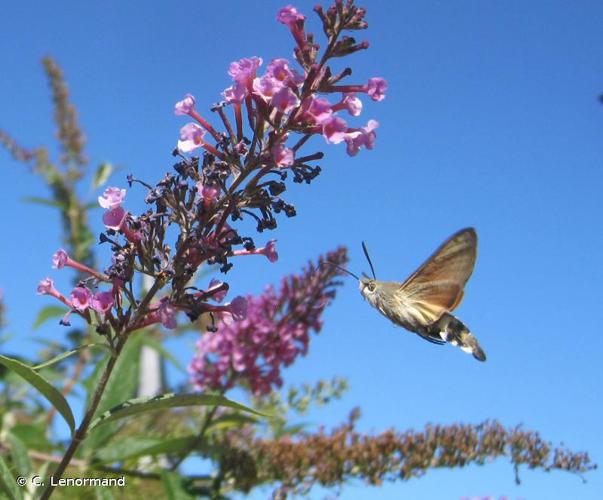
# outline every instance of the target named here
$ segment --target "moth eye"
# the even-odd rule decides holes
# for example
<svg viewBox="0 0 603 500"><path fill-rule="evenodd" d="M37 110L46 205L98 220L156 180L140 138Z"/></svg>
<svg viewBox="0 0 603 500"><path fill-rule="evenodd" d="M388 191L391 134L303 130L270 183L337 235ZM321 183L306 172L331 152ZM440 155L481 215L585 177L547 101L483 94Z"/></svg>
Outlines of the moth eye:
<svg viewBox="0 0 603 500"><path fill-rule="evenodd" d="M375 288L375 284L371 282L371 283L368 284L368 288L370 292L374 292L376 287Z"/></svg>

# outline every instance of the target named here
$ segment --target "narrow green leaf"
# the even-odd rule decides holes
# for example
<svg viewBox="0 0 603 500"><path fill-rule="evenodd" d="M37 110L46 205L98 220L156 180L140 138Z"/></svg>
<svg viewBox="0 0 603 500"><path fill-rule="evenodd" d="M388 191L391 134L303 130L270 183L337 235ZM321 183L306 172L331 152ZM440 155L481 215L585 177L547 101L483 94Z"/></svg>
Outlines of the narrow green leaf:
<svg viewBox="0 0 603 500"><path fill-rule="evenodd" d="M187 448L196 439L196 435L189 435L180 437L168 438L136 437L126 438L109 446L99 449L93 458L103 463L111 463L146 456L150 456L176 454Z"/></svg>
<svg viewBox="0 0 603 500"><path fill-rule="evenodd" d="M32 327L34 330L38 328L43 324L50 319L63 316L66 313L67 309L65 306L47 306L42 308L38 314Z"/></svg>
<svg viewBox="0 0 603 500"><path fill-rule="evenodd" d="M39 370L50 366L59 362L83 349L97 347L108 349L108 347L102 344L87 344L78 347L74 349L64 352L53 358L45 362L38 365L32 366L32 370Z"/></svg>
<svg viewBox="0 0 603 500"><path fill-rule="evenodd" d="M95 172L93 180L93 188L96 189L105 184L113 172L114 168L111 163L107 162L100 164Z"/></svg>
<svg viewBox="0 0 603 500"><path fill-rule="evenodd" d="M27 448L23 441L13 434L9 432L7 436L10 446L11 457L16 471L18 475L28 477L32 469L32 465L28 455Z"/></svg>
<svg viewBox="0 0 603 500"><path fill-rule="evenodd" d="M0 455L0 489L12 500L17 500L22 498L22 494L17 484L16 479L11 472L2 457Z"/></svg>
<svg viewBox="0 0 603 500"><path fill-rule="evenodd" d="M51 200L39 197L26 197L22 200L27 203L37 204L54 207L64 209L65 205L62 201Z"/></svg>
<svg viewBox="0 0 603 500"><path fill-rule="evenodd" d="M63 416L73 434L75 429L75 421L71 410L64 396L43 377L30 367L16 360L0 355L0 363L8 368L25 380L42 394L57 410Z"/></svg>
<svg viewBox="0 0 603 500"><path fill-rule="evenodd" d="M215 418L212 422L208 427L208 429L217 430L223 430L234 427L240 427L246 424L252 424L257 422L257 419L251 416L242 414L228 414Z"/></svg>
<svg viewBox="0 0 603 500"><path fill-rule="evenodd" d="M113 421L144 412L161 410L180 407L193 406L220 406L227 407L255 414L259 416L267 416L241 404L230 400L223 396L217 395L191 394L177 394L170 393L149 398L138 398L126 401L102 414L92 422L90 429Z"/></svg>
<svg viewBox="0 0 603 500"><path fill-rule="evenodd" d="M178 474L174 472L162 471L161 475L162 477L162 483L168 500L189 500L195 498L186 491L184 484L184 479Z"/></svg>
<svg viewBox="0 0 603 500"><path fill-rule="evenodd" d="M157 340L151 337L147 337L143 339L143 344L154 349L160 353L162 357L171 362L176 368L184 373L187 373L187 371L181 363Z"/></svg>

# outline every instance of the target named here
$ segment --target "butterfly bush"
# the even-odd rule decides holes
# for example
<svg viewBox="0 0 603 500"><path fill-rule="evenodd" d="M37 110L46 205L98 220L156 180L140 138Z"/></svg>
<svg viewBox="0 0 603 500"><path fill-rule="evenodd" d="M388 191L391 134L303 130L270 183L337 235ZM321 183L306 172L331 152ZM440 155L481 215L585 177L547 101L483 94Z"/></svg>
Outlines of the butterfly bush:
<svg viewBox="0 0 603 500"><path fill-rule="evenodd" d="M68 326L71 314L79 315L110 340L154 323L169 329L176 328L180 312L193 321L203 314L211 315L212 325L223 320L246 321L243 328L261 319L266 329L270 320L258 312L285 298L273 294L254 299L235 296L229 303L220 303L229 289L229 283L213 281L202 287L191 286L195 273L204 265L216 265L224 274L231 269L233 257L262 255L274 263L278 257L274 238L259 247L250 235L242 234L235 224L242 219L251 219L260 233L277 228L277 215L296 216L296 208L284 198L288 181L310 184L322 170L316 162L324 157L322 151L302 152L313 135L322 137L327 144L345 144L349 155L374 147L378 123L372 119L363 124L347 123L362 114L362 95L374 101L383 101L388 83L381 77L371 77L364 83L346 82L352 73L350 66L337 71L330 64L369 47L367 42L358 42L346 33L366 29L365 10L352 3L337 0L327 11L315 6L325 39L324 49L306 28L306 17L291 5L279 10L275 19L288 28L294 42L293 59L276 58L265 64L263 58L253 55L231 63L227 71L232 83L222 92L222 100L211 107L213 117L203 116L193 95L187 94L175 104L174 113L194 120L183 125L173 153L177 160L172 169L155 186L129 175L128 187L139 186L145 190L146 211L136 216L128 207L128 190L122 186L109 187L98 199L105 228L99 241L111 249L111 264L101 272L76 261L61 249L53 256L53 268L72 267L84 277L68 295L57 290L49 277L39 283L38 293L52 296L70 309L61 322ZM233 369L254 381L254 390L261 392L280 380L276 365L289 362L307 347L307 336L292 330L288 334L297 340L276 344L263 354L264 368L254 365L250 351L237 349ZM218 335L205 341L226 356L224 347L218 347L218 338L236 337L236 325L222 325ZM153 278L151 288L143 292L134 284L137 273ZM215 367L214 384L225 375L225 358ZM255 329L256 345L263 333ZM305 329L318 326L309 320Z"/></svg>
<svg viewBox="0 0 603 500"><path fill-rule="evenodd" d="M247 317L239 322L221 322L216 332L201 338L197 343L197 352L189 367L193 383L200 390L208 389L224 391L237 384L247 386L255 396L267 395L271 390L282 385L281 369L293 363L298 356L307 354L311 331L319 332L322 326L321 315L327 305L335 296L335 286L339 283L333 279L340 273L334 266L324 264L328 262L342 266L348 261L344 247L320 257L316 266L310 262L301 274L284 277L278 291L272 286L268 286L260 296L246 296Z"/></svg>

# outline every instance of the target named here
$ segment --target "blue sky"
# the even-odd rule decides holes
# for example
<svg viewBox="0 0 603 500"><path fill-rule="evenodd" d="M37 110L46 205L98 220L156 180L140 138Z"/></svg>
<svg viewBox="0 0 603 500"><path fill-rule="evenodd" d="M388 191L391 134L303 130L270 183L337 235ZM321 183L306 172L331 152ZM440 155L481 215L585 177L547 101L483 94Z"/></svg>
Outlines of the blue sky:
<svg viewBox="0 0 603 500"><path fill-rule="evenodd" d="M425 423L479 422L488 418L540 431L543 437L589 453L599 463L603 456L600 426L603 414L600 384L603 341L600 331L603 238L600 223L603 155L603 108L596 99L603 90L603 4L593 1L477 2L393 2L366 0L370 29L358 37L370 39L371 49L352 58L354 81L363 82L370 76L385 76L391 88L381 104L366 102L361 122L371 117L380 121L376 148L349 159L343 148L316 142L309 146L324 151L323 172L312 186L295 186L290 193L300 215L281 222L276 234L281 260L271 266L264 260L243 259L229 277L234 293L259 292L265 284L297 270L309 259L342 243L350 248L352 271L368 270L359 242L367 240L380 279L403 280L448 236L461 227L475 226L479 236L478 261L458 314L477 335L489 358L483 365L450 346L437 347L393 326L363 302L351 278L327 312L324 329L312 342L309 356L288 369L287 382L347 376L352 387L343 400L309 415L312 422L337 425L356 404L364 409L360 429L374 433L393 426L421 428ZM173 103L189 91L197 96L200 111L215 101L229 82L226 70L230 61L246 56L291 57L291 41L285 28L273 21L281 2L269 1L254 5L238 0L229 2L78 2L44 3L29 1L7 4L0 19L1 74L0 84L1 125L27 146L52 142L51 108L40 58L49 53L63 66L88 139L88 152L94 165L108 159L123 168L112 184L125 185L125 175L131 172L153 183L172 166L171 152L183 120L172 113ZM22 203L23 197L46 195L41 182L1 152L2 180L0 186L6 217L0 264L0 287L5 290L12 350L36 349L26 338L35 335L51 338L64 335L57 326L32 333L34 311L50 302L33 294L37 281L50 273L50 257L59 245L58 217L47 209ZM588 474L588 484L569 474L522 471L523 485L516 487L511 465L501 461L487 466L451 471L430 471L425 478L373 489L360 484L343 490L343 500L371 498L455 499L471 495L503 495L531 500L600 499L603 483L600 471ZM192 338L170 344L183 361L190 359ZM294 4L310 16L314 1ZM130 202L143 195L130 193Z"/></svg>

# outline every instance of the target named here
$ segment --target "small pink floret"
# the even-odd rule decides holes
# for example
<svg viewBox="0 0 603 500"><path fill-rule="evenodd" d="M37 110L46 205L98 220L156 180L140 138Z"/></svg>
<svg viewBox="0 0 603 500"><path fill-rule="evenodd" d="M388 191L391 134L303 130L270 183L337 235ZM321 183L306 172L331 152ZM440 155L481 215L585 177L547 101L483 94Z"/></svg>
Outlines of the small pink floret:
<svg viewBox="0 0 603 500"><path fill-rule="evenodd" d="M52 294L56 292L53 281L51 278L47 277L39 282L37 288L37 292L39 295L43 295Z"/></svg>
<svg viewBox="0 0 603 500"><path fill-rule="evenodd" d="M210 280L207 290L204 292L211 294L211 299L217 301L215 302L220 302L224 299L228 292L228 287L224 287L223 289L216 292L212 294L212 291L223 286L225 284L222 281L214 278L215 279Z"/></svg>
<svg viewBox="0 0 603 500"><path fill-rule="evenodd" d="M53 255L52 260L52 267L56 269L62 269L66 264L69 258L69 257L67 253L64 249L60 249Z"/></svg>
<svg viewBox="0 0 603 500"><path fill-rule="evenodd" d="M230 304L227 303L228 309L235 321L240 321L246 318L248 305L247 300L241 296L236 296Z"/></svg>
<svg viewBox="0 0 603 500"><path fill-rule="evenodd" d="M340 118L335 116L331 116L322 123L322 130L323 136L327 143L335 144L339 143L346 139L347 124L344 120Z"/></svg>
<svg viewBox="0 0 603 500"><path fill-rule="evenodd" d="M113 294L109 291L104 291L102 292L98 292L94 294L90 301L90 307L94 310L100 313L105 313L109 311L112 307L114 303Z"/></svg>
<svg viewBox="0 0 603 500"><path fill-rule="evenodd" d="M102 195L98 197L99 205L103 208L110 210L114 209L120 206L123 202L125 198L126 194L126 190L115 187L110 187L104 190Z"/></svg>
<svg viewBox="0 0 603 500"><path fill-rule="evenodd" d="M174 111L176 115L188 115L192 111L194 111L195 105L195 97L190 94L186 94L183 100L177 102L175 106Z"/></svg>
<svg viewBox="0 0 603 500"><path fill-rule="evenodd" d="M160 302L158 312L160 320L162 324L165 328L171 329L175 329L177 325L176 318L177 309L170 303L168 299L164 297Z"/></svg>
<svg viewBox="0 0 603 500"><path fill-rule="evenodd" d="M276 92L273 96L270 103L280 111L284 113L288 113L300 104L300 100L295 94L289 87L283 87Z"/></svg>
<svg viewBox="0 0 603 500"><path fill-rule="evenodd" d="M269 261L273 263L277 261L278 259L278 254L276 250L276 240L270 240L266 245L263 250L263 254L267 257Z"/></svg>
<svg viewBox="0 0 603 500"><path fill-rule="evenodd" d="M360 116L362 109L362 101L357 97L355 93L346 93L343 100L343 104L348 111L352 116Z"/></svg>
<svg viewBox="0 0 603 500"><path fill-rule="evenodd" d="M305 20L305 16L299 13L296 8L291 5L287 5L279 10L276 17L277 21L287 26L292 27L296 22L301 20Z"/></svg>
<svg viewBox="0 0 603 500"><path fill-rule="evenodd" d="M294 153L292 149L286 147L283 143L279 143L271 148L271 152L273 159L277 166L281 167L285 167L293 165L294 161Z"/></svg>
<svg viewBox="0 0 603 500"><path fill-rule="evenodd" d="M180 139L178 142L177 147L180 152L187 153L192 151L202 146L204 142L203 138L206 132L202 127L195 123L188 123L181 128L180 133Z"/></svg>
<svg viewBox="0 0 603 500"><path fill-rule="evenodd" d="M388 85L386 80L380 77L375 77L368 80L367 89L367 94L375 101L382 101L385 97L385 92L387 91Z"/></svg>
<svg viewBox="0 0 603 500"><path fill-rule="evenodd" d="M119 230L121 229L126 217L127 213L121 206L112 210L106 211L102 218L103 223L108 229Z"/></svg>
<svg viewBox="0 0 603 500"><path fill-rule="evenodd" d="M85 311L90 306L90 302L92 298L92 294L87 288L83 287L77 287L72 290L71 295L71 300L73 308L81 312Z"/></svg>
<svg viewBox="0 0 603 500"><path fill-rule="evenodd" d="M366 149L373 149L376 137L376 133L374 131L380 124L374 120L369 120L366 126L358 130L348 133L345 138L347 149L347 153L351 156L355 156L359 150L363 145Z"/></svg>

